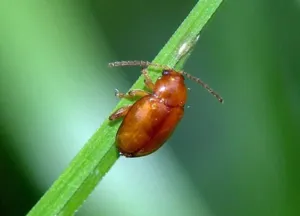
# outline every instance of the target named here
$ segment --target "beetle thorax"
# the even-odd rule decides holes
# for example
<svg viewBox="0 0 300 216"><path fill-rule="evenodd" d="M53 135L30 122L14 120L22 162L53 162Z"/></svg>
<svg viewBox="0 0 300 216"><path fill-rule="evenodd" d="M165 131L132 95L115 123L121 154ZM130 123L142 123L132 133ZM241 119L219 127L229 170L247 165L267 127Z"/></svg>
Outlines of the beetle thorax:
<svg viewBox="0 0 300 216"><path fill-rule="evenodd" d="M182 75L178 73L174 74L173 73L171 74L163 74L163 76L157 80L155 84L154 91L154 96L155 96L161 100L165 105L172 107L180 106L184 106L186 101L187 94L187 90L185 86L184 79Z"/></svg>

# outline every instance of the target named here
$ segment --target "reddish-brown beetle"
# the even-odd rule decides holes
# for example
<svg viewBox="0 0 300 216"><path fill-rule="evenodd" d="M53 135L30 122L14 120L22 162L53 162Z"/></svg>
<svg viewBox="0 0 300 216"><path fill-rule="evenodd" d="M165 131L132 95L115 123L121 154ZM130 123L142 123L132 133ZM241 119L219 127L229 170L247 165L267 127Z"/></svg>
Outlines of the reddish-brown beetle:
<svg viewBox="0 0 300 216"><path fill-rule="evenodd" d="M222 103L223 99L206 84L199 79L183 71L175 71L174 69L145 61L122 61L108 64L110 67L127 66L141 66L145 68L149 66L163 67L162 75L154 84L148 74L146 69L141 70L145 78L145 85L152 92L150 93L140 89L132 90L125 94L116 92L116 96L120 98L127 98L131 99L137 96L138 97L142 97L134 103L134 104L122 107L114 112L109 118L109 120L115 120L124 117L123 121L117 132L116 139L116 144L121 154L127 157L138 157L150 154L161 147L171 135L184 114L184 107L187 97L187 89L184 82L184 75L188 78L200 84L205 88Z"/></svg>

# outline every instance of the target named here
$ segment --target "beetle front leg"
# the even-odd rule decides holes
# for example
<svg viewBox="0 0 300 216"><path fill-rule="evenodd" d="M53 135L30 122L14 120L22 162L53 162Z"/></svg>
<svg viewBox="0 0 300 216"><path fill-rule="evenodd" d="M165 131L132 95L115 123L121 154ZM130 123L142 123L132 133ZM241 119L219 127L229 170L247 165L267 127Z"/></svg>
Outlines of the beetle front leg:
<svg viewBox="0 0 300 216"><path fill-rule="evenodd" d="M144 82L148 89L150 89L152 92L154 88L154 84L149 75L147 71L147 69L143 69L142 71L142 75L143 74L145 79Z"/></svg>
<svg viewBox="0 0 300 216"><path fill-rule="evenodd" d="M120 98L134 99L132 98L137 97L143 97L150 94L150 93L147 92L143 90L139 89L135 89L128 92L128 94L122 93L120 93L120 92L116 90L115 95L116 96Z"/></svg>
<svg viewBox="0 0 300 216"><path fill-rule="evenodd" d="M129 110L132 105L126 105L128 106L124 106L120 108L113 113L109 116L109 120L112 121L123 117L127 115L125 114L127 114Z"/></svg>

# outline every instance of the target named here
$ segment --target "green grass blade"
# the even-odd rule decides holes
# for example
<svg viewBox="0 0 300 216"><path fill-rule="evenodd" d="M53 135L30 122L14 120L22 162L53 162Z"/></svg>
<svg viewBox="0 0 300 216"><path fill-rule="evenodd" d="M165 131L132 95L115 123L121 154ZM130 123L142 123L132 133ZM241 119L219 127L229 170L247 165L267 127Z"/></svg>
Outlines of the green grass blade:
<svg viewBox="0 0 300 216"><path fill-rule="evenodd" d="M66 169L28 214L29 216L68 215L73 215L75 211L79 208L93 190L98 183L119 157L114 143L116 133L120 123L110 124L107 119L95 133ZM180 69L182 68L194 46L201 30L213 14L223 0L200 0L195 6L188 16L154 60L155 63L166 65ZM131 88L144 88L143 79L141 76ZM129 100L122 99L116 108L129 104ZM160 74L150 70L149 73L153 79L157 79Z"/></svg>

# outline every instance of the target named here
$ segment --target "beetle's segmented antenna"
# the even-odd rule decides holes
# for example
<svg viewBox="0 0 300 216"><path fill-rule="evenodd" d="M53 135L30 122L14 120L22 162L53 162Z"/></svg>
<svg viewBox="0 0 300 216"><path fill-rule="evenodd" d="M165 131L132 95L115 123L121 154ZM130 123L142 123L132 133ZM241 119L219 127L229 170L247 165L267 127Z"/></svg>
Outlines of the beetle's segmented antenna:
<svg viewBox="0 0 300 216"><path fill-rule="evenodd" d="M173 70L185 76L189 79L194 81L201 85L203 87L210 93L215 97L217 98L219 102L223 103L224 101L222 97L212 89L205 83L199 78L195 77L188 73L184 71L177 71L167 66L158 64L157 63L153 63L146 61L139 61L136 60L132 61L120 61L109 63L109 67L113 67L132 66L138 66L145 67L152 66L167 70Z"/></svg>
<svg viewBox="0 0 300 216"><path fill-rule="evenodd" d="M151 63L147 61L119 61L110 63L109 64L110 67L115 67L130 66L139 66L146 67L150 65Z"/></svg>
<svg viewBox="0 0 300 216"><path fill-rule="evenodd" d="M183 71L179 71L179 73L181 73L187 77L187 78L196 82L205 88L210 93L215 97L217 98L220 103L223 103L224 101L222 97L216 92L205 83L199 78L193 76L188 73Z"/></svg>
<svg viewBox="0 0 300 216"><path fill-rule="evenodd" d="M155 63L153 63L146 61L139 61L133 60L135 61L118 61L107 64L110 66L108 67L115 67L132 66L139 66L144 67L153 66L158 68L167 69L171 69L170 67Z"/></svg>

